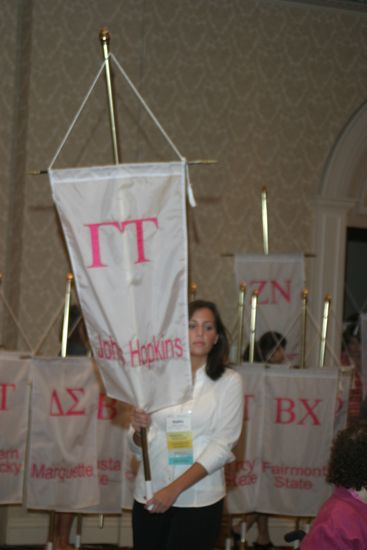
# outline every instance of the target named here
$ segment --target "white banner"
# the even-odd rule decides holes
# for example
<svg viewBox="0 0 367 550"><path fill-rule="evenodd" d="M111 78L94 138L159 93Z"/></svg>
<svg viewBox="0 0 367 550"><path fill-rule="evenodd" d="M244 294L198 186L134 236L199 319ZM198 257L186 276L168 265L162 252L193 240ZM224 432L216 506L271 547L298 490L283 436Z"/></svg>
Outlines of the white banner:
<svg viewBox="0 0 367 550"><path fill-rule="evenodd" d="M123 165L83 169L51 170L50 177L54 200L58 209L70 254L80 302L94 354L100 368L108 395L122 401L141 406L150 411L186 400L191 387L191 374L187 336L188 319L187 306L187 247L185 201L185 162L162 164Z"/></svg>
<svg viewBox="0 0 367 550"><path fill-rule="evenodd" d="M17 353L0 353L0 504L10 504L21 503L23 499L23 487L25 464L25 454L27 438L30 388L29 381L29 359L21 359L21 355Z"/></svg>
<svg viewBox="0 0 367 550"><path fill-rule="evenodd" d="M97 465L97 407L99 390L95 374L91 366L90 359L78 357L51 359L32 359L32 408L28 473L27 507L37 509L48 509L62 511L70 511L99 504L99 491Z"/></svg>
<svg viewBox="0 0 367 550"><path fill-rule="evenodd" d="M132 508L133 496L133 489L137 465L134 460L128 441L128 431L130 419L130 406L110 398L106 396L101 380L96 372L99 388L99 394L97 414L97 446L98 457L97 464L100 492L98 505L81 510L82 513L121 513L122 508Z"/></svg>
<svg viewBox="0 0 367 550"><path fill-rule="evenodd" d="M246 446L242 440L236 450L237 460L229 470L228 509L230 513L244 513L254 511L271 514L302 516L312 516L316 514L321 504L330 494L330 488L324 481L331 443L333 437L336 406L338 369L315 369L297 370L280 367L265 368L257 366L236 368L244 380L248 433Z"/></svg>
<svg viewBox="0 0 367 550"><path fill-rule="evenodd" d="M301 293L304 288L304 260L303 255L235 255L235 272L238 289L241 280L247 283L245 311L250 312L250 303L252 293L255 289L259 291L256 324L256 338L259 339L265 332L274 331L281 333L287 340L286 356L289 362L296 364L299 357L300 332Z"/></svg>

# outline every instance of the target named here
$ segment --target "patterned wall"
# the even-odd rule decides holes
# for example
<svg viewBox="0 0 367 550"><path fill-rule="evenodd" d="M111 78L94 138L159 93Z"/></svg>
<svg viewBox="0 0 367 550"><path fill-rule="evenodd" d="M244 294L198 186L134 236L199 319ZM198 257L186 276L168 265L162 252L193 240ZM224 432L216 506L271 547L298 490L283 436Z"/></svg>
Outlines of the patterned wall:
<svg viewBox="0 0 367 550"><path fill-rule="evenodd" d="M108 25L112 36L111 48L183 155L190 159L216 159L217 165L194 167L190 171L199 207L190 213L191 278L199 284L199 295L217 300L230 329L234 328L236 296L233 274L233 259L225 253L262 251L260 207L260 193L263 185L267 185L269 197L270 247L272 252L311 251L312 200L318 192L323 167L337 136L354 112L366 100L367 80L367 19L365 14L269 0L103 0L32 0L24 1L0 0L8 15L8 40L16 42L18 18L31 18L29 33L31 47L24 46L23 56L30 59L29 86L27 101L27 139L21 153L27 162L19 190L24 195L21 205L22 231L17 233L21 255L17 262L18 276L8 282L8 291L34 349L62 302L68 263L51 199L47 176L28 176L28 170L47 168L58 146L100 66L101 54L98 33L102 25ZM173 159L174 155L149 120L119 75L115 71L122 161L135 161ZM55 166L85 165L112 162L104 84L101 80L65 148ZM16 230L15 219L7 220L10 163L14 113L9 97L14 83L14 53L9 53L0 59L2 69L0 108L3 118L0 142L0 195L3 207L0 211L0 258L3 264L9 226ZM41 352L55 352L58 329L57 321L52 335ZM13 52L7 41L6 52Z"/></svg>
<svg viewBox="0 0 367 550"><path fill-rule="evenodd" d="M17 36L17 10L13 8L16 7L10 1L1 3L0 34L0 45L2 53L0 57L1 84L0 103L0 118L1 122L0 143L0 238L0 271L3 273L5 269L6 246L9 236L8 232L10 228L8 224L9 206L9 201L12 182L11 174L12 170L12 155L13 115L15 103L14 98L15 77ZM3 304L0 302L0 320L4 315Z"/></svg>

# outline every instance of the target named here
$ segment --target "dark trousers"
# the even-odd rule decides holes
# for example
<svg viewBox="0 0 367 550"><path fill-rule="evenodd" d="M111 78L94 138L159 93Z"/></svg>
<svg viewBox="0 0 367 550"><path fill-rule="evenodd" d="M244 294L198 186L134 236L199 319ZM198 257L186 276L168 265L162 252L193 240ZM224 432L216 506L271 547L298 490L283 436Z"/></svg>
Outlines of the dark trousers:
<svg viewBox="0 0 367 550"><path fill-rule="evenodd" d="M223 499L218 502L209 506L193 508L186 508L172 507L163 514L152 514L145 510L144 505L134 501L132 521L133 521L134 550L213 550L220 530L223 507Z"/></svg>

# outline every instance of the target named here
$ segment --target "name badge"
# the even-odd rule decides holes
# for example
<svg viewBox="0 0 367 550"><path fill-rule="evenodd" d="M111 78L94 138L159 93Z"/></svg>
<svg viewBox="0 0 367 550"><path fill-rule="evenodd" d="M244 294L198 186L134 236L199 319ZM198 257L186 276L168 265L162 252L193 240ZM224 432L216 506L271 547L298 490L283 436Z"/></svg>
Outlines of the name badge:
<svg viewBox="0 0 367 550"><path fill-rule="evenodd" d="M193 449L191 423L191 416L187 414L183 415L169 416L166 421L166 433L168 453L168 465L189 465L193 464Z"/></svg>

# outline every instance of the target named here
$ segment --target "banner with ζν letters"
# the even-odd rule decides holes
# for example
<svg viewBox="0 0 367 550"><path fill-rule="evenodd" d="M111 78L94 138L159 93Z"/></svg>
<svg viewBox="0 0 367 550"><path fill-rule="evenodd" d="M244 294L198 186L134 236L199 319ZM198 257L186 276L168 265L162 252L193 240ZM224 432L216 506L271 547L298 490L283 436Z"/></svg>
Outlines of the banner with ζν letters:
<svg viewBox="0 0 367 550"><path fill-rule="evenodd" d="M62 511L75 511L98 504L100 499L97 463L97 423L99 387L89 358L76 357L66 358L38 358L32 360L32 397L31 401L32 411L30 431L30 443L28 467L27 502L28 508Z"/></svg>
<svg viewBox="0 0 367 550"><path fill-rule="evenodd" d="M21 503L23 499L23 490L25 466L25 458L28 426L30 386L29 381L29 358L22 358L22 353L0 353L0 483L0 504L14 504Z"/></svg>
<svg viewBox="0 0 367 550"><path fill-rule="evenodd" d="M331 442L334 434L334 422L337 403L337 391L338 369L289 369L283 366L274 366L267 368L260 366L254 367L237 367L238 372L242 375L245 392L245 441L240 442L236 449L236 460L227 473L228 489L227 501L229 513L245 513L255 511L267 514L277 514L295 516L315 516L320 506L330 494L330 487L325 480Z"/></svg>
<svg viewBox="0 0 367 550"><path fill-rule="evenodd" d="M188 344L187 279L187 248L185 194L185 162L126 165L78 169L51 170L50 175L53 197L59 213L70 255L79 298L95 358L102 374L104 385L109 396L151 411L186 400L191 392L191 373Z"/></svg>
<svg viewBox="0 0 367 550"><path fill-rule="evenodd" d="M235 272L237 284L237 289L242 281L247 284L245 311L250 312L251 297L254 290L258 291L256 323L256 338L259 339L265 332L276 331L286 338L287 342L286 351L287 360L292 364L297 364L299 359L301 319L301 294L304 287L304 257L300 254L268 255L250 254L235 255Z"/></svg>

